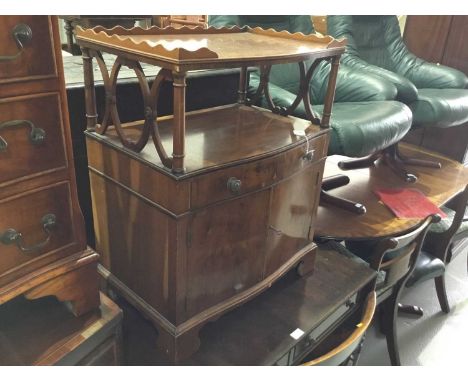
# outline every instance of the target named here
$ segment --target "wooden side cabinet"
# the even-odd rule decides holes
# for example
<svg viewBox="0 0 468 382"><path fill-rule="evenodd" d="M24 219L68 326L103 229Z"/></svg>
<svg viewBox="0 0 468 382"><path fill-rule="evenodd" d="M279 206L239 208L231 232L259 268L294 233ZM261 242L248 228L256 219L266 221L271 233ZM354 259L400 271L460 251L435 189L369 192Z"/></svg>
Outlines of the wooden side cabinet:
<svg viewBox="0 0 468 382"><path fill-rule="evenodd" d="M78 203L61 54L57 18L44 16L1 16L0 21L0 305L19 295L32 299L52 294L62 301L67 301L75 315L81 315L99 306L98 282L96 269L98 255L86 247L84 223Z"/></svg>
<svg viewBox="0 0 468 382"><path fill-rule="evenodd" d="M206 324L264 292L290 269L296 267L303 276L313 271L316 249L313 239L316 214L329 138L329 123L340 56L344 50L345 42L315 35L304 36L283 31L243 28L120 28L109 30L99 27L92 29L77 29L77 41L83 52L87 123L86 134L97 250L103 255L101 273L112 288L134 305L154 324L158 331L157 347L173 362L177 363L193 354L199 346L199 330ZM308 89L316 64L307 69L304 60L330 60L332 64L322 120L314 117L306 90L300 93L289 108L276 107L268 94L268 78L271 65L287 62L297 63L301 73L302 89ZM186 111L186 79L189 71L240 67L238 103L194 111ZM121 124L117 103L117 75L123 65L136 72L144 101L144 119ZM257 98L264 92L269 101L268 109L253 106L258 102L246 98L249 67L261 67L262 79ZM94 63L101 71L106 90L105 112L98 117L94 85ZM173 86L173 115L159 116L158 102L164 82ZM142 67L142 62L161 68L150 86ZM292 112L303 100L308 120L291 117ZM103 56L105 52L117 55L110 71Z"/></svg>

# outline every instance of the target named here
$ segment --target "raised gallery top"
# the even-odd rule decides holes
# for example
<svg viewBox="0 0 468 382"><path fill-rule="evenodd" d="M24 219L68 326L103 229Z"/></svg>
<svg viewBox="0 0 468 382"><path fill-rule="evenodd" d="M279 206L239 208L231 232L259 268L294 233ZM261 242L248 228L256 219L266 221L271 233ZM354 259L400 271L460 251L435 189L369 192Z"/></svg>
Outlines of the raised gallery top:
<svg viewBox="0 0 468 382"><path fill-rule="evenodd" d="M291 33L287 31L276 31L272 29L252 28L248 27L216 28L189 27L175 28L170 27L166 28L152 27L148 29L137 27L129 29L118 27L109 29L100 26L90 29L76 28L76 40L81 46L134 59L177 71L245 66L254 66L270 64L301 61L305 60L339 55L343 53L346 43L345 39L337 40L329 36L323 36L315 34L305 35L301 33Z"/></svg>

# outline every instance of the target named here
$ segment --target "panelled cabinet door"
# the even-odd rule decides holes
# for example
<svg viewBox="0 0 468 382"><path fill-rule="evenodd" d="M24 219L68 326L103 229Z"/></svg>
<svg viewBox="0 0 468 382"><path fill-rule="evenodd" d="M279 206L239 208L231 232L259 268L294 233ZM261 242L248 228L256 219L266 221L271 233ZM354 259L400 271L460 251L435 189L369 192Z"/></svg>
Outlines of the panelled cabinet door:
<svg viewBox="0 0 468 382"><path fill-rule="evenodd" d="M221 204L208 207L194 213L188 227L187 274L187 314L191 316L232 296L256 284L262 279L265 245L265 238L267 227L270 189L253 193L236 199L232 199Z"/></svg>
<svg viewBox="0 0 468 382"><path fill-rule="evenodd" d="M273 187L272 193L266 249L265 278L280 267L300 250L312 242L313 236L311 229L317 206L318 200L317 196L320 192L320 183L321 177L320 164L316 164L280 183Z"/></svg>

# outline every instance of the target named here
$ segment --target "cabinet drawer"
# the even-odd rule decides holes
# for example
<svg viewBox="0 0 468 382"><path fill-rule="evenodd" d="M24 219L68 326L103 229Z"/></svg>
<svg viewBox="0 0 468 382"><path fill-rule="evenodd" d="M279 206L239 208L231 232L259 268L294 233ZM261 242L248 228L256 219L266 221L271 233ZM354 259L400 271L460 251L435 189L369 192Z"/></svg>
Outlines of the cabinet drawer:
<svg viewBox="0 0 468 382"><path fill-rule="evenodd" d="M11 272L18 276L24 273L19 268L27 265L29 271L50 262L67 253L57 251L74 243L69 183L65 182L0 201L0 286L3 282L2 277Z"/></svg>
<svg viewBox="0 0 468 382"><path fill-rule="evenodd" d="M47 76L56 77L57 74L51 37L51 21L50 17L44 16L24 16L13 16L3 17L0 26L0 83L13 82ZM27 36L30 36L29 41Z"/></svg>
<svg viewBox="0 0 468 382"><path fill-rule="evenodd" d="M60 110L60 97L58 93L44 93L37 95L0 99L0 185L26 177L36 176L46 171L49 172L55 169L64 168L66 163L62 130L62 116Z"/></svg>
<svg viewBox="0 0 468 382"><path fill-rule="evenodd" d="M227 199L263 188L290 176L299 171L315 163L326 155L328 135L324 134L309 141L309 151L312 156L305 158L306 144L304 144L274 156L237 166L215 171L211 173L197 177L191 182L191 208L197 208L222 200Z"/></svg>

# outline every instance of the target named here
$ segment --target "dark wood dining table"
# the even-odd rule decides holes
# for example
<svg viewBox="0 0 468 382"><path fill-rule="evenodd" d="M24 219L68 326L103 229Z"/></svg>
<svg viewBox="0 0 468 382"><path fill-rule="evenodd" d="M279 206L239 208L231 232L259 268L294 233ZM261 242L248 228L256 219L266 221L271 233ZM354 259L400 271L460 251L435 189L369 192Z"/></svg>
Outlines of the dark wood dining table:
<svg viewBox="0 0 468 382"><path fill-rule="evenodd" d="M364 240L384 238L400 235L409 232L417 226L423 219L398 219L389 208L381 202L374 190L389 188L414 188L422 192L428 199L439 207L445 204L463 190L468 182L468 169L458 162L443 156L409 144L400 144L401 152L409 157L439 161L442 165L442 169L414 166L407 166L407 170L418 177L417 183L407 183L384 164L377 162L375 166L369 168L352 170L341 170L338 166L339 161L347 158L339 156L332 156L328 158L326 163L324 177L340 174L347 175L350 179L349 184L329 191L332 195L351 200L364 204L367 210L366 214L359 215L328 205L319 205L315 234L316 238L339 240Z"/></svg>

